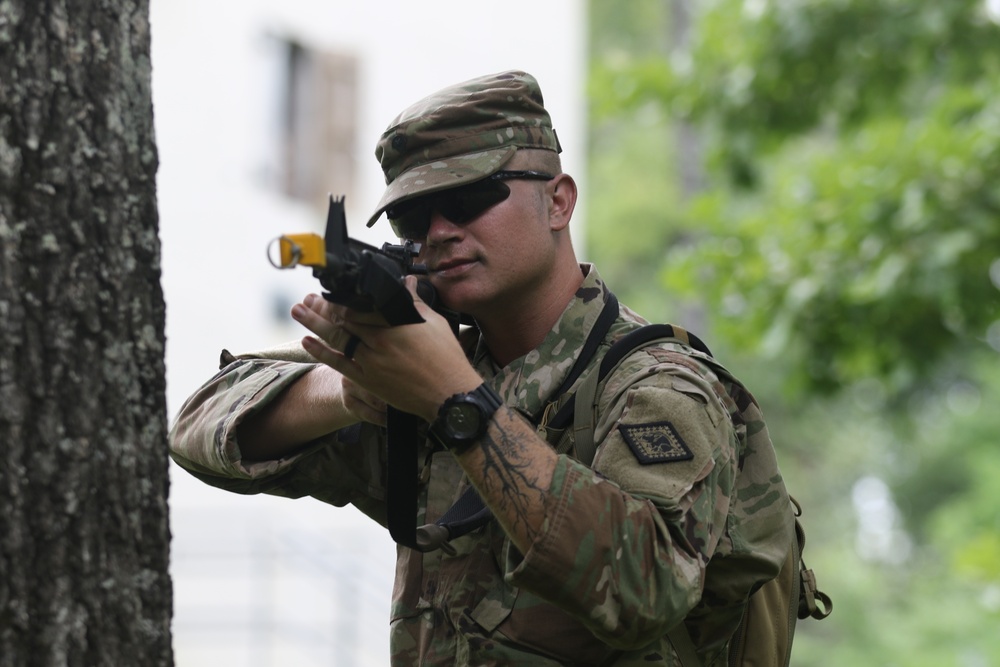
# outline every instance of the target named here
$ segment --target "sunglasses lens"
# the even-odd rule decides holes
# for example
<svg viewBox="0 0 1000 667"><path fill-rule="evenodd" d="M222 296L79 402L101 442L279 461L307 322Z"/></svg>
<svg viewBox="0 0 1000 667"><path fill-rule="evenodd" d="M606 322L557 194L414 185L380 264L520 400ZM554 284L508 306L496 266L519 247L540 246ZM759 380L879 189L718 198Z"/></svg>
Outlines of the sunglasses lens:
<svg viewBox="0 0 1000 667"><path fill-rule="evenodd" d="M428 202L423 198L418 198L390 208L386 210L386 215L389 220L390 225L397 237L403 239L420 239L426 236L430 218L428 206Z"/></svg>
<svg viewBox="0 0 1000 667"><path fill-rule="evenodd" d="M488 180L482 181L444 193L437 202L437 208L444 217L455 223L461 224L471 221L493 206L507 199L510 194L510 188L504 183L499 181Z"/></svg>
<svg viewBox="0 0 1000 667"><path fill-rule="evenodd" d="M418 198L387 209L386 214L393 230L399 239L421 239L426 237L430 224L431 211L436 210L444 217L455 224L464 224L474 219L491 207L507 199L511 193L507 184L497 180L487 180Z"/></svg>

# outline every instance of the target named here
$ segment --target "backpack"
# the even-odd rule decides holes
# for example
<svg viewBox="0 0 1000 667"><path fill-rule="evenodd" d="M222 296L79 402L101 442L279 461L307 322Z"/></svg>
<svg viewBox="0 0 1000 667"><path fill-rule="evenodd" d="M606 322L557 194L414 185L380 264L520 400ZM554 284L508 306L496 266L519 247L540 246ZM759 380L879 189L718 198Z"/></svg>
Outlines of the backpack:
<svg viewBox="0 0 1000 667"><path fill-rule="evenodd" d="M792 497L789 510L794 516L795 540L777 577L765 583L750 596L740 624L731 642L727 661L728 667L751 666L788 666L797 619L811 618L819 620L826 618L832 612L832 600L818 589L814 572L806 566L802 558L805 542L805 533L800 521L801 507ZM652 324L633 331L616 342L603 359L599 371L584 379L571 402L574 434L576 438L576 458L590 467L596 451L593 439L598 386L601 380L633 352L653 342L671 342L679 344L720 376L731 400L719 399L729 407L734 423L744 419L743 414L755 401L748 391L722 366L715 361L707 347L695 336L676 326L665 324ZM684 667L700 667L701 663L687 628L682 622L669 632L668 636ZM570 414L559 415L559 422L567 422ZM768 437L765 431L747 437Z"/></svg>

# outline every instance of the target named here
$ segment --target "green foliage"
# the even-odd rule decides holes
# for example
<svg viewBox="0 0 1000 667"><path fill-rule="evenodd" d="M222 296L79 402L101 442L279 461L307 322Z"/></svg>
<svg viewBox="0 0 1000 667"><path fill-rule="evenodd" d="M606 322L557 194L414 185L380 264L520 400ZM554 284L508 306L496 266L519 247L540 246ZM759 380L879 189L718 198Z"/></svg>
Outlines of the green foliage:
<svg viewBox="0 0 1000 667"><path fill-rule="evenodd" d="M1000 618L1000 517L995 509L1000 505L1000 450L995 446L1000 427L1000 369L996 364L978 363L975 382L958 382L932 399L913 404L910 428L891 427L877 394L863 390L803 406L790 406L770 399L769 421L778 441L784 475L805 509L804 520L809 534L805 560L817 573L821 588L834 597L834 614L822 623L802 622L797 636L793 665L988 665L1000 661L1000 638L994 630ZM862 525L879 511L857 504L859 479L882 478L888 483L897 513L890 529L867 535ZM894 533L897 540L886 540L887 549L865 548L864 540L889 538Z"/></svg>
<svg viewBox="0 0 1000 667"><path fill-rule="evenodd" d="M1000 427L1000 415L995 408L1000 402L1000 369L984 358L976 373L977 382L956 384L936 403L917 417L920 428L919 456L913 463L912 470L898 481L897 492L904 501L909 523L942 551L957 576L995 590L997 611L1000 611L1000 498L1000 449L996 446ZM928 489L934 490L934 503L924 499Z"/></svg>
<svg viewBox="0 0 1000 667"><path fill-rule="evenodd" d="M595 55L590 83L591 121L589 129L589 153L600 158L590 160L589 179L613 190L614 196L588 196L588 219L602 221L588 226L585 258L598 264L604 279L614 286L620 298L650 318L667 319L667 311L662 292L656 289L665 249L673 243L676 232L682 228L679 208L676 203L681 197L673 152L675 130L657 105L651 103L623 114L616 100L628 92L624 90L611 91L606 87L622 85L634 90L637 84L629 78L601 78L604 62L631 63L636 53L662 54L668 47L670 18L667 3L644 1L623 3L597 2L591 4L591 50ZM661 61L658 57L648 61L654 64ZM637 31L634 26L643 26L645 30Z"/></svg>
<svg viewBox="0 0 1000 667"><path fill-rule="evenodd" d="M941 665L958 667L1000 664L1000 477L1000 363L1000 27L989 19L980 0L592 0L591 133L588 251L619 296L650 318L676 322L703 334L717 355L751 387L763 406L789 487L805 508L806 560L836 604L827 621L800 623L793 665ZM694 127L702 158L693 165L681 136ZM689 35L677 28L685 2L698 10ZM865 486L885 490L882 504L863 500ZM702 187L690 189L692 170Z"/></svg>
<svg viewBox="0 0 1000 667"><path fill-rule="evenodd" d="M631 63L611 62L600 67L603 77L619 81L607 90L618 94L608 103L619 108L652 99L667 106L675 117L696 117L711 123L725 140L718 145L729 161L729 174L749 176L762 151L779 145L795 134L810 132L822 125L843 131L879 115L909 115L939 93L938 86L975 84L995 76L1000 66L996 25L988 20L981 0L771 0L713 0L697 3L703 11L689 49L674 56L668 64L648 53Z"/></svg>
<svg viewBox="0 0 1000 667"><path fill-rule="evenodd" d="M961 348L984 347L988 327L1000 318L1000 290L989 278L1000 254L1000 131L1000 27L988 21L980 1L816 0L812 1L720 0L706 4L688 50L602 60L593 65L594 118L607 127L615 117L683 118L698 122L705 145L708 187L682 205L661 205L653 217L659 232L634 260L648 258L672 243L662 274L669 288L724 305L715 323L719 333L742 347L756 346L773 355L797 354L792 387L814 391L836 391L861 378L880 377L894 394L914 391Z"/></svg>
<svg viewBox="0 0 1000 667"><path fill-rule="evenodd" d="M666 277L677 289L707 291L712 300L727 306L719 322L720 330L735 338L757 333L766 353L785 354L792 340L802 346L802 383L812 389L837 390L860 378L881 377L896 391L908 390L927 379L957 346L981 346L988 326L1000 317L1000 293L989 279L990 266L1000 255L1000 191L992 184L1000 182L1000 105L976 99L977 113L962 118L969 107L948 97L929 117L916 120L894 117L879 118L836 142L815 139L792 142L768 165L768 188L749 204L730 191L706 193L690 210L707 234L692 246L676 248L667 265Z"/></svg>

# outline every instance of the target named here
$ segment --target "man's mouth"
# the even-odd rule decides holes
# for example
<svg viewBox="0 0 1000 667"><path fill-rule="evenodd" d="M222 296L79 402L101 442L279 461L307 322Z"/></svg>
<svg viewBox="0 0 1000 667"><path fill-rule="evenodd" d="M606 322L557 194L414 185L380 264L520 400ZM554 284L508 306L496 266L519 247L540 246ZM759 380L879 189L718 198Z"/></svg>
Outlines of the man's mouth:
<svg viewBox="0 0 1000 667"><path fill-rule="evenodd" d="M447 276L459 273L473 264L475 260L463 258L453 258L439 262L433 266L430 273L438 275Z"/></svg>

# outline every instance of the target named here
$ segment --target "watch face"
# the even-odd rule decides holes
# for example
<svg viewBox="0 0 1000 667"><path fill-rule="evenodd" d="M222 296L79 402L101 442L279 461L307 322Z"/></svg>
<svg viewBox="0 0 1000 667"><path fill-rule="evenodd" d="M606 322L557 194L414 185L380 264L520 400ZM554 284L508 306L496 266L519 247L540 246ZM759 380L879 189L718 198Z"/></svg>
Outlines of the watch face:
<svg viewBox="0 0 1000 667"><path fill-rule="evenodd" d="M454 437L459 438L468 438L477 435L479 428L481 417L481 411L476 405L469 403L459 403L450 407L447 413L445 421L446 430Z"/></svg>

